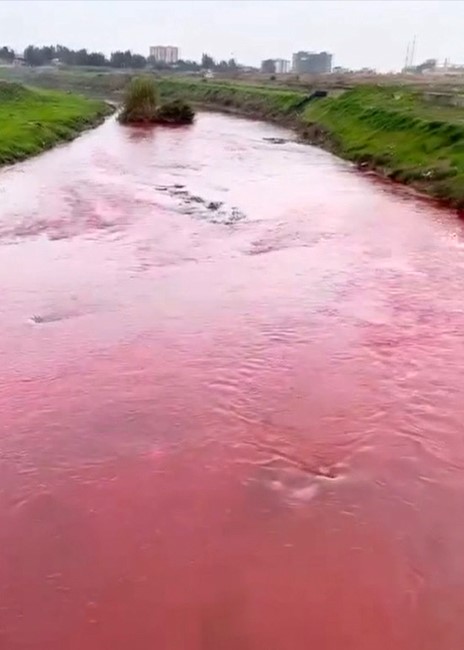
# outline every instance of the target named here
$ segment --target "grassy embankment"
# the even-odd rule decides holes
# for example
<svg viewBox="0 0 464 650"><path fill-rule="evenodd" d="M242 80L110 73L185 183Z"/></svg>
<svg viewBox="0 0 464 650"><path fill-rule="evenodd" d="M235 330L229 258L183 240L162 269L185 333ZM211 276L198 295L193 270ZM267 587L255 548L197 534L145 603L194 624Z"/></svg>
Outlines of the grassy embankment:
<svg viewBox="0 0 464 650"><path fill-rule="evenodd" d="M51 69L33 68L26 66L0 66L0 79L7 81L17 82L30 87L52 90L67 91L84 95L88 97L106 100L110 99L116 101L123 99L125 90L134 74L129 71L116 72L112 71L99 71L77 68Z"/></svg>
<svg viewBox="0 0 464 650"><path fill-rule="evenodd" d="M15 162L36 154L61 142L73 139L82 131L99 123L111 112L111 108L103 102L92 100L76 95L27 88L19 84L0 81L0 165Z"/></svg>
<svg viewBox="0 0 464 650"><path fill-rule="evenodd" d="M309 104L303 115L304 122L321 126L326 134L331 147L336 153L365 167L377 170L388 177L415 187L460 208L464 207L464 108L436 105L425 101L422 93L403 89L368 87L358 87L336 98L328 98Z"/></svg>
<svg viewBox="0 0 464 650"><path fill-rule="evenodd" d="M202 106L239 113L247 116L276 121L293 125L300 115L302 106L305 102L308 92L286 90L265 86L242 84L231 82L191 81L183 79L177 80L166 78L160 78L157 83L161 97L165 99L186 99Z"/></svg>

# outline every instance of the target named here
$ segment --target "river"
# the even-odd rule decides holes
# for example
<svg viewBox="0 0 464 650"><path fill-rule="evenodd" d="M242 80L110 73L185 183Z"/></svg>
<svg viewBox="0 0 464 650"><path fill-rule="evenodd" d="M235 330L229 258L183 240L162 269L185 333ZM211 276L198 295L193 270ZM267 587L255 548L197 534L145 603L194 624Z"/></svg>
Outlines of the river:
<svg viewBox="0 0 464 650"><path fill-rule="evenodd" d="M464 478L463 383L464 343L464 237L460 220L407 190L386 185L321 150L297 143L291 133L272 125L202 112L193 127L149 130L120 127L113 119L70 144L0 172L0 518L0 647L5 650L391 650L461 650L464 646Z"/></svg>

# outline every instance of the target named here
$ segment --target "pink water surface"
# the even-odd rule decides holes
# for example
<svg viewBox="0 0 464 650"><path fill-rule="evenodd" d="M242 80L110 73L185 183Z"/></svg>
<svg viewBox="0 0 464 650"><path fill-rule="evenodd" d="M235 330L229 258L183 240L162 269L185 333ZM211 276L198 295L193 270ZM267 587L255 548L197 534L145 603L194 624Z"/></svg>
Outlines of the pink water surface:
<svg viewBox="0 0 464 650"><path fill-rule="evenodd" d="M462 650L464 643L464 243L462 224L453 216L406 191L383 185L324 152L293 142L291 134L274 126L213 114L201 114L192 128L144 130L121 127L113 120L69 145L0 173L0 648L8 650Z"/></svg>

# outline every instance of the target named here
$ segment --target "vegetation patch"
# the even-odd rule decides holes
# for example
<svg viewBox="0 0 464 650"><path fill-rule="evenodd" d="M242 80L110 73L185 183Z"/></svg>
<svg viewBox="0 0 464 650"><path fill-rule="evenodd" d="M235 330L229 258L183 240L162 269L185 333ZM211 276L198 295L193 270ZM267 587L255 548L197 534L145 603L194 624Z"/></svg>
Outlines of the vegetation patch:
<svg viewBox="0 0 464 650"><path fill-rule="evenodd" d="M189 124L193 122L195 113L191 105L182 99L175 99L161 104L157 110L156 115L156 120L158 123L171 124Z"/></svg>
<svg viewBox="0 0 464 650"><path fill-rule="evenodd" d="M326 143L317 142L332 149L338 154L359 164L361 168L373 169L396 181L413 185L419 189L460 208L464 207L464 109L435 106L425 103L421 92L403 89L366 86L355 88L338 97L322 99L307 106L302 116L302 122L324 130Z"/></svg>
<svg viewBox="0 0 464 650"><path fill-rule="evenodd" d="M39 153L63 141L71 140L84 130L100 123L112 110L108 104L71 94L27 88L19 83L0 82L0 164L8 164Z"/></svg>
<svg viewBox="0 0 464 650"><path fill-rule="evenodd" d="M159 104L157 88L154 79L149 77L140 77L132 80L129 85L126 91L123 107L119 115L119 121L124 124L167 124L171 125L192 123L194 118L194 112L191 106L182 99L176 98L170 101Z"/></svg>
<svg viewBox="0 0 464 650"><path fill-rule="evenodd" d="M161 78L158 83L158 88L162 99L170 100L175 99L186 99L201 105L239 113L253 117L288 123L299 113L299 107L302 101L307 97L307 93L294 91L284 90L270 86L260 86L230 82L218 82L206 80L193 80L166 78Z"/></svg>

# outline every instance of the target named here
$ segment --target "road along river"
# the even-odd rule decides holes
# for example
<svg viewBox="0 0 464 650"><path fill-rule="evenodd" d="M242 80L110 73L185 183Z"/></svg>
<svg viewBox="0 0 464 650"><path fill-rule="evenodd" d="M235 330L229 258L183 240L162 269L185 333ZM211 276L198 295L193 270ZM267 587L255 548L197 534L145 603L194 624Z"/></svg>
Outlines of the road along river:
<svg viewBox="0 0 464 650"><path fill-rule="evenodd" d="M382 184L325 152L295 142L289 132L270 125L205 112L190 128L146 130L120 127L113 119L77 141L0 173L0 648L11 650L462 650L464 646L464 239L461 221L407 191Z"/></svg>

